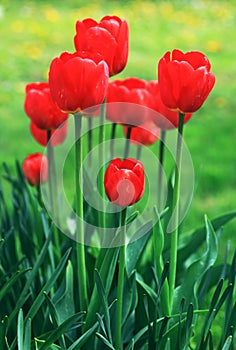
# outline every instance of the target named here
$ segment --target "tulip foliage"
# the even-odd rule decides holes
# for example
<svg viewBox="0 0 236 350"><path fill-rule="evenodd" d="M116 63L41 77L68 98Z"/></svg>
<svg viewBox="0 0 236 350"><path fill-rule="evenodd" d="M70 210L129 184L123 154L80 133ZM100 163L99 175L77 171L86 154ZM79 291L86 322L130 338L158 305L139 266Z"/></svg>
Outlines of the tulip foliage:
<svg viewBox="0 0 236 350"><path fill-rule="evenodd" d="M0 185L0 350L92 350L112 349L117 350L235 350L236 314L235 293L236 255L228 244L223 262L217 259L224 225L236 218L236 212L225 214L211 221L206 216L199 228L186 232L180 222L182 206L182 170L184 154L183 131L210 94L216 81L209 60L203 53L195 51L184 53L176 49L159 59L151 81L133 77L109 80L113 76L124 70L128 59L129 23L116 16L105 16L98 22L91 18L76 21L74 41L75 53L65 51L51 60L47 82L27 83L24 104L25 112L30 120L29 128L33 137L42 147L42 152L27 155L21 164L17 161L14 175L4 163L5 176ZM62 196L65 192L60 176L66 167L73 199L67 212L69 199ZM172 133L174 128L177 139L171 156L165 143L166 133ZM66 155L69 160L61 160L59 154ZM74 161L69 158L72 146ZM93 122L100 120L93 129ZM95 164L99 164L95 174ZM70 119L74 122L72 129Z"/></svg>

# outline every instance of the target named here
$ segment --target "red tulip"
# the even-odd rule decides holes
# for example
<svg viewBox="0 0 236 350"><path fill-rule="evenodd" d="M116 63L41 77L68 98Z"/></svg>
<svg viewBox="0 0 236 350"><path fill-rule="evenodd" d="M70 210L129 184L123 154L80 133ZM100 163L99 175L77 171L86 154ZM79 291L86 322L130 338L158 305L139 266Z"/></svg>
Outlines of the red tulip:
<svg viewBox="0 0 236 350"><path fill-rule="evenodd" d="M107 119L120 124L126 125L137 126L144 123L148 116L148 108L143 108L146 107L152 108L152 99L151 95L148 90L148 85L147 81L136 78L127 78L123 80L115 80L109 83L107 95Z"/></svg>
<svg viewBox="0 0 236 350"><path fill-rule="evenodd" d="M141 144L146 146L151 145L156 142L160 134L160 129L156 126L152 120L146 120L142 125L135 127L132 128L130 138L131 142ZM124 128L124 133L126 137L128 132L128 128L126 125Z"/></svg>
<svg viewBox="0 0 236 350"><path fill-rule="evenodd" d="M67 135L67 133L68 123L66 122L58 128L51 131L52 142L51 143L52 146L57 146L63 143ZM38 128L36 124L34 124L31 120L30 127L30 131L35 140L41 145L43 146L47 146L48 142L47 130L45 130Z"/></svg>
<svg viewBox="0 0 236 350"><path fill-rule="evenodd" d="M77 51L88 51L100 54L101 58L108 64L110 77L122 71L126 65L128 57L128 23L116 16L104 16L99 23L90 18L85 19L82 21L77 21L76 26L76 33L74 40L75 47Z"/></svg>
<svg viewBox="0 0 236 350"><path fill-rule="evenodd" d="M215 81L215 76L210 71L211 66L209 60L202 53L195 51L184 53L178 50L174 50L171 52L167 52L159 62L158 67L158 78L161 98L164 104L169 108L176 111L184 113L192 113L198 110L202 105L208 96L214 85Z"/></svg>
<svg viewBox="0 0 236 350"><path fill-rule="evenodd" d="M34 153L36 154L31 154L27 156L23 162L22 166L24 175L28 182L31 186L37 186L41 183L45 183L47 181L48 177L48 162L47 157L40 153Z"/></svg>
<svg viewBox="0 0 236 350"><path fill-rule="evenodd" d="M78 53L71 54L65 51L61 56L54 59L51 64L49 74L49 84L52 98L61 110L71 113L76 113L100 104L102 103L105 97L107 89L109 76L108 67L104 60L97 63L92 59L88 58L80 57Z"/></svg>
<svg viewBox="0 0 236 350"><path fill-rule="evenodd" d="M158 81L150 81L148 85L148 88L153 97L153 110L156 112L151 114L151 117L153 121L157 126L163 130L167 130L171 129L178 128L179 117L179 113L168 108L163 104L160 94L160 90L159 86ZM191 118L192 114L193 113L186 113L184 117L184 123L185 123Z"/></svg>
<svg viewBox="0 0 236 350"><path fill-rule="evenodd" d="M49 84L45 82L39 83L32 83L26 85L26 94L25 101L24 105L25 111L28 116L32 121L34 123L41 129L49 130L58 128L68 117L68 114L61 111L58 107L53 101L51 97L49 88Z"/></svg>
<svg viewBox="0 0 236 350"><path fill-rule="evenodd" d="M104 179L104 184L106 193L109 200L114 204L124 207L132 205L140 200L143 194L144 190L145 177L144 174L144 168L141 162L135 159L128 158L123 161L118 157L110 162L105 174Z"/></svg>

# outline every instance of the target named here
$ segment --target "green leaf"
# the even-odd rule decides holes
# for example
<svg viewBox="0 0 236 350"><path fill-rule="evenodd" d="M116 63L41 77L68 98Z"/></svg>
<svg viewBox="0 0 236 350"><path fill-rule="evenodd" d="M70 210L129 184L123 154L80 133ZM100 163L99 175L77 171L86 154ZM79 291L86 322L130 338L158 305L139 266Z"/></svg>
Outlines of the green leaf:
<svg viewBox="0 0 236 350"><path fill-rule="evenodd" d="M26 316L26 319L31 318L32 320L38 311L44 300L44 292L48 293L57 280L65 266L69 256L71 249L68 249L67 251L61 259L61 260L57 267L41 290L31 306Z"/></svg>
<svg viewBox="0 0 236 350"><path fill-rule="evenodd" d="M186 345L188 344L192 335L192 330L193 314L193 305L194 304L190 303L187 311L186 324L186 342L185 340Z"/></svg>
<svg viewBox="0 0 236 350"><path fill-rule="evenodd" d="M73 267L71 261L69 260L67 265L65 279L65 291L61 297L55 304L55 305L59 319L59 323L61 323L65 320L71 315L75 313L74 291L74 280Z"/></svg>
<svg viewBox="0 0 236 350"><path fill-rule="evenodd" d="M146 326L144 327L136 333L134 337L133 337L128 345L126 350L131 350L138 341L143 337L145 337L146 340L146 335L148 331L148 326ZM156 325L158 325L158 324L163 322L164 319L165 321L165 317L163 317L159 318L159 319L155 321ZM153 326L153 323L150 324Z"/></svg>
<svg viewBox="0 0 236 350"><path fill-rule="evenodd" d="M54 304L47 294L48 293L44 292L44 295L46 299L49 309L50 314L54 327L58 327L59 326L61 322L59 322L59 317L56 308ZM63 349L67 348L66 347L64 336L63 334L59 339L59 342Z"/></svg>
<svg viewBox="0 0 236 350"><path fill-rule="evenodd" d="M222 349L223 350L229 350L231 346L233 337L231 336L229 336L226 340Z"/></svg>
<svg viewBox="0 0 236 350"><path fill-rule="evenodd" d="M97 321L91 328L90 328L78 339L67 349L69 350L80 350L86 343L96 331L99 325Z"/></svg>
<svg viewBox="0 0 236 350"><path fill-rule="evenodd" d="M114 275L117 261L119 252L119 248L110 248L106 249L100 251L103 256L103 260L99 269L100 278L103 283L106 294L108 295ZM88 308L88 313L86 321L86 330L90 328L96 321L96 313L99 312L101 306L99 300L98 290L96 285L95 284L92 294Z"/></svg>
<svg viewBox="0 0 236 350"><path fill-rule="evenodd" d="M23 344L24 336L24 324L23 313L22 309L20 309L18 314L17 327L17 340L18 350L24 350L24 346L23 348L24 342Z"/></svg>
<svg viewBox="0 0 236 350"><path fill-rule="evenodd" d="M27 268L27 269L21 271L17 271L1 288L0 293L0 302L3 297L4 299L4 297L14 284L15 282L19 280L21 276L25 274L27 272L31 270L31 268Z"/></svg>
<svg viewBox="0 0 236 350"><path fill-rule="evenodd" d="M23 349L26 350L26 349L30 349L31 347L31 319L28 319L26 322L25 326L24 343Z"/></svg>
<svg viewBox="0 0 236 350"><path fill-rule="evenodd" d="M10 349L7 343L6 338L8 326L8 316L6 316L5 316L2 321L1 319L0 328L0 345L4 348L1 350L8 350Z"/></svg>
<svg viewBox="0 0 236 350"><path fill-rule="evenodd" d="M44 342L42 346L40 346L40 350L46 350L50 349L50 348L54 341L55 341L60 338L63 334L70 330L72 326L76 324L83 316L84 318L85 313L83 312L84 311L80 312L71 316L58 327L52 331L51 331L49 336L48 336L46 341ZM81 325L82 325L82 323L78 324Z"/></svg>
<svg viewBox="0 0 236 350"><path fill-rule="evenodd" d="M104 313L104 317L106 328L108 335L109 342L112 343L112 338L111 325L109 309L107 297L102 281L99 273L97 269L95 269L94 274L95 282L97 286L98 291L103 308Z"/></svg>
<svg viewBox="0 0 236 350"><path fill-rule="evenodd" d="M43 248L42 248L37 260L35 262L34 266L28 276L28 278L24 287L19 297L15 307L13 311L11 313L9 317L9 323L11 323L14 318L19 311L19 310L23 305L27 299L30 286L32 282L38 273L39 268L44 261L45 257L47 253L48 246L50 242L52 233L47 224L45 216L45 213L42 213L42 219L44 223L44 229L48 231L49 232L46 240L44 244Z"/></svg>
<svg viewBox="0 0 236 350"><path fill-rule="evenodd" d="M138 294L137 292L136 277L134 273L130 278L130 279L125 278L125 282L124 289L125 292L123 296L123 307L122 318L122 322L123 328L126 321L127 323L130 313L132 313L134 309L135 311L138 301ZM125 333L125 328L124 331Z"/></svg>
<svg viewBox="0 0 236 350"><path fill-rule="evenodd" d="M192 302L194 306L197 306L196 293L197 289L199 286L202 277L206 272L214 263L217 257L217 242L214 230L210 222L205 217L206 233L206 249L204 254L190 265L185 273L184 279L181 285L175 289L174 297L174 301L173 312L177 314L182 298L186 299L185 300L185 304L188 305Z"/></svg>
<svg viewBox="0 0 236 350"><path fill-rule="evenodd" d="M131 215L127 217L126 221L126 225L128 225L134 220L135 220L138 215L139 215L139 211L135 210L137 211L134 211Z"/></svg>
<svg viewBox="0 0 236 350"><path fill-rule="evenodd" d="M150 297L154 304L155 306L157 299L157 295L155 291L148 285L144 282L141 276L142 275L136 274L136 280L139 285L143 288L146 294Z"/></svg>
<svg viewBox="0 0 236 350"><path fill-rule="evenodd" d="M200 342L199 340L199 345L198 349L200 350L205 349L205 344L207 344L207 335L208 335L212 325L213 321L215 318L221 307L227 298L228 297L230 297L230 292L232 288L231 284L227 286L227 287L220 298L220 295L223 284L223 280L220 280L212 298L212 299L206 319L202 329L202 334Z"/></svg>
<svg viewBox="0 0 236 350"><path fill-rule="evenodd" d="M106 337L107 337L107 333L106 328L103 321L103 317L98 313L97 312L97 317L99 325L105 336Z"/></svg>
<svg viewBox="0 0 236 350"><path fill-rule="evenodd" d="M188 236L184 235L183 236L183 237L180 241L178 253L178 259L179 265L182 265L186 260L190 256L196 251L196 247L200 247L205 241L205 226L196 230ZM217 218L212 220L211 223L212 226L214 231L217 231L219 228L235 218L236 218L236 212L231 212L233 213L226 214Z"/></svg>
<svg viewBox="0 0 236 350"><path fill-rule="evenodd" d="M109 348L113 350L115 350L115 349L111 343L102 335L100 333L96 333L96 336Z"/></svg>
<svg viewBox="0 0 236 350"><path fill-rule="evenodd" d="M135 241L132 237L132 242L128 244L126 252L126 268L128 276L129 277L130 277L135 268L140 257L152 232L152 221L150 221L142 226L139 230L138 228L136 235L141 238L136 239ZM142 234L143 232L147 232L143 235Z"/></svg>

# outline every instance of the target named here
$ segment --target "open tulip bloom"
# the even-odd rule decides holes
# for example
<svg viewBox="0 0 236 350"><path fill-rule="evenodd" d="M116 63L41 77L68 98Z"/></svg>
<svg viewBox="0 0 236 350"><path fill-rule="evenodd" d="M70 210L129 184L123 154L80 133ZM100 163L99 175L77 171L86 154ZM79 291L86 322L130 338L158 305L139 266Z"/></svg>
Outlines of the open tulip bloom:
<svg viewBox="0 0 236 350"><path fill-rule="evenodd" d="M117 74L125 68L128 57L128 23L116 16L104 16L99 23L90 18L85 19L82 21L77 21L76 26L76 34L74 38L75 49L80 52L85 51L93 52L100 55L101 58L108 64L110 77Z"/></svg>
<svg viewBox="0 0 236 350"><path fill-rule="evenodd" d="M167 52L159 62L158 67L158 78L161 98L164 104L165 105L172 110L181 112L182 113L192 113L197 111L202 105L213 88L215 81L215 76L210 70L211 66L209 61L205 55L200 52L195 51L184 53L181 51L176 49L171 52Z"/></svg>

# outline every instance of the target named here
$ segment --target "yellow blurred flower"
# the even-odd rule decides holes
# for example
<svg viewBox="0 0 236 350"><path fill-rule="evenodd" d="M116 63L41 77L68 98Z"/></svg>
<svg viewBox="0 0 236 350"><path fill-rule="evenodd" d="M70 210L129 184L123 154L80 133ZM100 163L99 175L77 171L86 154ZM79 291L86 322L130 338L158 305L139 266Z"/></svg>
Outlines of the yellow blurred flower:
<svg viewBox="0 0 236 350"><path fill-rule="evenodd" d="M220 43L218 41L212 40L210 42L209 40L206 44L206 49L208 52L212 52L214 53L220 51L221 47Z"/></svg>
<svg viewBox="0 0 236 350"><path fill-rule="evenodd" d="M24 29L24 22L19 20L17 20L11 23L11 30L16 33L22 33Z"/></svg>
<svg viewBox="0 0 236 350"><path fill-rule="evenodd" d="M51 7L46 7L44 11L44 15L47 20L51 22L58 22L60 18L60 14L59 13L55 8Z"/></svg>
<svg viewBox="0 0 236 350"><path fill-rule="evenodd" d="M39 59L41 57L42 51L41 49L35 46L31 46L27 47L26 51L29 57L33 59Z"/></svg>
<svg viewBox="0 0 236 350"><path fill-rule="evenodd" d="M215 101L216 107L220 108L224 108L227 104L227 102L226 98L222 97L219 97L215 99Z"/></svg>
<svg viewBox="0 0 236 350"><path fill-rule="evenodd" d="M159 10L161 14L164 18L170 18L174 13L174 9L171 3L163 2L159 5Z"/></svg>

